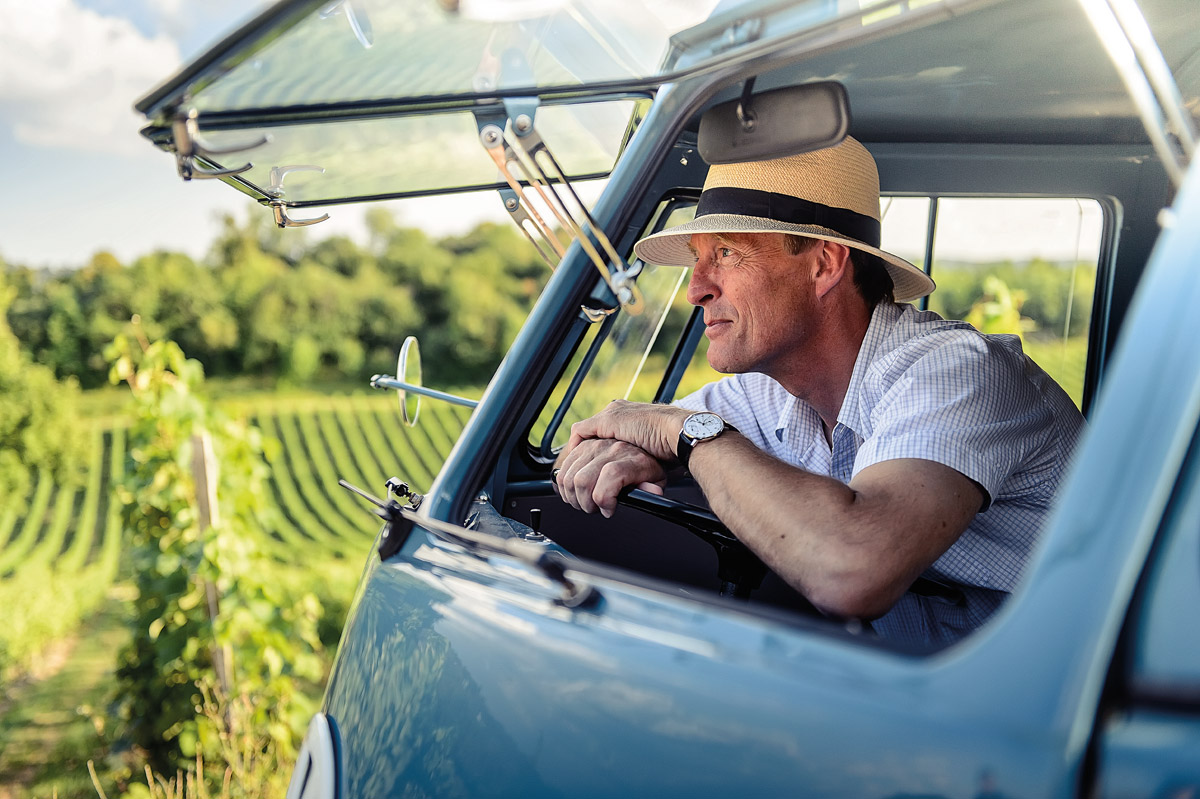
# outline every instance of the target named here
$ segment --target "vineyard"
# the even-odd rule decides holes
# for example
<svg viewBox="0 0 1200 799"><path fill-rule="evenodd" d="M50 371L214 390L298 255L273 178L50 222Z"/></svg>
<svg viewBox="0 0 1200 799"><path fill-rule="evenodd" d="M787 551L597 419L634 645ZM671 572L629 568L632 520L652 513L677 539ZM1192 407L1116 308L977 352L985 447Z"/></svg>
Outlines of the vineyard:
<svg viewBox="0 0 1200 799"><path fill-rule="evenodd" d="M450 405L425 404L417 427L409 428L400 422L394 398L381 395L283 401L226 408L232 413L244 415L278 445L268 447L272 512L257 544L282 565L302 568L335 559L357 571L379 527L366 505L337 484L340 478L380 496L388 477L398 476L419 492L427 490L465 422L468 412ZM6 675L37 670L45 645L68 634L103 602L111 586L122 578L122 532L113 488L126 470L126 428L93 426L85 477L79 486L59 485L45 474L38 475L26 497L0 497L0 606L5 607L8 621L0 630L0 669Z"/></svg>

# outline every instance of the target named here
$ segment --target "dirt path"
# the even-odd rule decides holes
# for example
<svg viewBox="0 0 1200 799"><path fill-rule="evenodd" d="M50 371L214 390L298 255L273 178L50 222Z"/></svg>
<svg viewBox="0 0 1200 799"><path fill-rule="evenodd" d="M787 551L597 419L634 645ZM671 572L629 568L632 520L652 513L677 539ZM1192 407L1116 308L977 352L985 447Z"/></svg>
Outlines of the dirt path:
<svg viewBox="0 0 1200 799"><path fill-rule="evenodd" d="M84 623L75 637L51 648L38 675L8 688L0 713L0 799L57 796L61 799L89 799L95 796L86 768L87 759L104 756L104 744L96 724L80 708L91 707L102 720L113 684L117 653L128 636L123 624L123 601L111 597L97 614Z"/></svg>

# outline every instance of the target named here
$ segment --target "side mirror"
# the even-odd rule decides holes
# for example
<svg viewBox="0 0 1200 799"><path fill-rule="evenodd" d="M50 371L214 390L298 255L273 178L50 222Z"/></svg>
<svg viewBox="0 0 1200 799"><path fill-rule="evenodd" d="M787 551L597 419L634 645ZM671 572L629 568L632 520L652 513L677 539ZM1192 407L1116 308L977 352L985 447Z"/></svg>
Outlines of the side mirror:
<svg viewBox="0 0 1200 799"><path fill-rule="evenodd" d="M833 146L841 142L849 132L850 114L848 97L844 85L835 81L821 81L751 94L752 82L748 84L741 98L714 106L703 114L699 128L698 149L702 158L710 165L763 160L788 156Z"/></svg>
<svg viewBox="0 0 1200 799"><path fill-rule="evenodd" d="M406 384L414 388L422 387L422 369L418 339L414 336L407 336L400 349L397 362L397 377ZM407 425L413 426L417 423L420 407L420 393L399 388L397 394L402 416Z"/></svg>
<svg viewBox="0 0 1200 799"><path fill-rule="evenodd" d="M371 387L379 389L391 389L396 390L403 420L410 427L416 424L420 406L420 397L423 396L474 409L479 402L423 387L421 361L418 341L415 336L407 336L400 349L397 362L397 377L386 375L374 375L370 381Z"/></svg>

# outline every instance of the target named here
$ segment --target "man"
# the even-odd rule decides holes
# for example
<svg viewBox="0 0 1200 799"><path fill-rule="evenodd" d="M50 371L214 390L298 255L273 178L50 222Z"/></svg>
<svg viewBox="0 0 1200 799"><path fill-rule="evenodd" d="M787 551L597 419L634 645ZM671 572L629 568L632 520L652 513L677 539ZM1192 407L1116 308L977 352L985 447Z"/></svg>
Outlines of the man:
<svg viewBox="0 0 1200 799"><path fill-rule="evenodd" d="M619 491L637 485L661 492L667 467L683 461L720 519L771 568L827 615L868 620L882 637L940 643L955 640L984 621L1014 587L1047 513L1083 420L1066 393L1023 354L1016 336L984 336L969 326L900 304L928 294L935 284L913 265L880 249L878 178L874 161L862 145L850 138L836 147L772 161L712 166L693 221L638 241L634 252L646 262L693 266L687 299L704 309L709 363L731 375L670 406L616 401L598 415L574 425L554 478L562 499L582 510L612 515ZM909 590L919 579L940 590Z"/></svg>

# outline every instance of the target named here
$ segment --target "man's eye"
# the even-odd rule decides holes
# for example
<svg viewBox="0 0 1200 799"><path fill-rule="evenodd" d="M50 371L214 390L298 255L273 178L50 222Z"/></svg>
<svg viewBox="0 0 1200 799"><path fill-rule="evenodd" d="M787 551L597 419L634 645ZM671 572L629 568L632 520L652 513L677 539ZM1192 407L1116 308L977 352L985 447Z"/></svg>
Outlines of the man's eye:
<svg viewBox="0 0 1200 799"><path fill-rule="evenodd" d="M724 258L728 258L732 257L734 253L731 248L726 247L718 248L718 253L719 257Z"/></svg>

